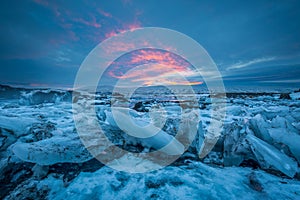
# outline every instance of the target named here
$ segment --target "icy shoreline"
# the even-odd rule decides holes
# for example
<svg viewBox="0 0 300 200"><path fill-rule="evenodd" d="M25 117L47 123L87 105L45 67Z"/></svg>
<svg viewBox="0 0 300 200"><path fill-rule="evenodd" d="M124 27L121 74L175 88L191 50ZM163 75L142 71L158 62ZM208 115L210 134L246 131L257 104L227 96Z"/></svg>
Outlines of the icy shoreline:
<svg viewBox="0 0 300 200"><path fill-rule="evenodd" d="M184 198L197 199L201 196L205 199L246 199L263 198L272 199L283 198L296 199L300 197L299 165L300 159L300 109L299 92L284 93L260 92L227 93L226 119L222 134L212 152L201 161L196 153L199 149L196 139L186 153L169 167L150 173L134 175L116 171L106 167L92 157L85 149L79 138L74 125L71 101L72 95L71 91L42 89L38 90L6 87L1 86L0 115L0 151L1 157L0 166L1 170L0 179L5 184L1 184L1 198L14 199L34 195L38 199L46 198L53 199L71 199L75 197L86 199L95 195L100 198L124 198L136 195L143 194L145 199L158 198L164 199L173 195L176 200ZM110 108L110 93L97 93L96 96L81 96L77 101L95 105L99 122L113 143L127 150L134 152L145 152L155 150L153 144L145 143L127 136L119 129L113 126L107 118ZM155 104L160 104L166 108L168 118L163 128L164 132L173 136L176 132L181 109L177 102L170 97L161 97L154 99L146 93L132 99L130 106L137 112L136 119L147 119L148 110ZM201 138L206 134L210 116L210 98L208 94L198 93L200 111L201 127L196 138ZM122 155L115 155L121 160ZM280 193L278 187L285 191Z"/></svg>

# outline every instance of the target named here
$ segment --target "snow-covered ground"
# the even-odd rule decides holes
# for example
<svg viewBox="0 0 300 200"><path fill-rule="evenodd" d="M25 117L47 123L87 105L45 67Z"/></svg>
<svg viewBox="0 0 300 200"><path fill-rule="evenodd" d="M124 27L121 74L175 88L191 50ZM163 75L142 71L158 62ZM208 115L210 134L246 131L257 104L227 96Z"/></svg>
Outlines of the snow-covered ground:
<svg viewBox="0 0 300 200"><path fill-rule="evenodd" d="M42 90L20 89L0 86L0 198L11 199L165 199L300 199L299 165L300 161L300 96L298 91L287 94L280 93L234 92L227 94L227 99L219 99L218 102L226 101L226 118L217 143L208 155L200 159L198 156L203 139L210 136L208 129L211 120L211 100L208 94L196 93L200 105L189 105L187 93L181 108L176 100L170 95L156 94L156 90L135 95L130 103L132 118L142 124L149 119L149 110L155 109L158 104L166 109L155 117L154 125L163 128L158 135L147 139L136 139L118 128L111 115L110 102L112 96L108 93L100 93L95 96L87 94L75 96L74 101L83 106L95 105L98 123L112 143L130 152L153 152L175 137L183 115L187 115L189 120L184 123L184 134L188 135L195 122L198 128L196 136L188 140L193 140L191 145L181 157L167 167L160 167L161 163L149 160L143 165L136 166L140 159L145 163L144 157L135 158L118 155L112 158L111 166L128 162L127 166L120 166L126 171L137 168L143 171L143 167L163 168L151 172L134 174L115 170L103 165L90 154L83 144L76 130L73 117L81 117L80 112L73 114L71 99L72 92L60 90ZM163 153L172 155L182 151L181 141L176 141L170 150L166 149ZM93 131L92 127L85 127L87 134ZM200 116L200 122L196 121L194 114ZM89 119L89 116L82 116L82 120ZM105 159L106 154L99 154ZM94 146L94 140L89 145Z"/></svg>

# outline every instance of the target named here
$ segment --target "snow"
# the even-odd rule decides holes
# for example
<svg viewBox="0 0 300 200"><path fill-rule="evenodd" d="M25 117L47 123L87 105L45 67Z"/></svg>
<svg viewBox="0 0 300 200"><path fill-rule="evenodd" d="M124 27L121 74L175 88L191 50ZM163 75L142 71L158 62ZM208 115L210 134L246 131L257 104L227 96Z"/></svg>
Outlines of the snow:
<svg viewBox="0 0 300 200"><path fill-rule="evenodd" d="M300 92L294 92L296 93L291 93L290 96L293 100L299 100L300 98Z"/></svg>
<svg viewBox="0 0 300 200"><path fill-rule="evenodd" d="M141 173L151 171L153 171L154 168L156 170L164 167L160 165L145 159L138 157L131 153L125 155L120 158L116 159L109 163L107 163L107 166L111 167L111 168L127 172L132 173Z"/></svg>
<svg viewBox="0 0 300 200"><path fill-rule="evenodd" d="M222 124L214 120L216 127L211 127L211 112L212 106L207 94L198 94L200 109L189 109L180 107L172 96L164 96L164 92L153 90L157 95L156 101L151 101L152 96L147 93L140 94L139 98L132 98L129 111L130 118L124 116L124 109L117 110L117 117L123 124L118 124L113 117L110 103L110 94L93 94L85 93L74 98L85 110L94 104L97 118L92 119L80 110L72 110L69 92L53 90L23 90L14 89L16 99L5 99L5 94L0 101L0 180L4 188L1 199L32 199L39 198L60 199L156 199L300 199L299 169L300 159L300 104L298 98L299 92L290 94L292 99L279 99L280 94L269 94L248 96L244 94L227 99L226 116L222 129L219 129ZM114 156L107 166L95 165L93 157L86 148L96 154L105 157L103 150L109 148L112 143L131 153ZM144 154L158 150L169 156L177 156L186 151L175 163L166 166L142 156L136 156L136 151ZM147 101L148 112L138 112L132 109L136 102ZM105 138L96 135L95 126L100 126L111 144L103 144ZM205 145L213 149L208 155L202 158L207 152L202 152ZM76 127L81 127L84 132L79 138ZM136 138L131 135L138 135L151 136L147 138ZM86 137L87 141L84 146L80 137ZM74 124L74 117L78 117L79 124ZM146 128L151 121L155 127ZM119 172L114 168L132 173ZM127 126L133 122L137 127ZM88 120L88 125L79 123ZM191 144L189 148L185 147L186 142ZM255 166L248 164L250 159ZM143 128L147 132L140 132ZM186 94L185 99L190 99ZM151 135L154 129L155 135Z"/></svg>
<svg viewBox="0 0 300 200"><path fill-rule="evenodd" d="M226 168L213 168L201 163L196 162L189 165L181 167L170 166L160 170L149 173L137 174L130 174L113 170L107 167L104 167L93 173L83 172L66 187L61 187L61 182L51 176L38 184L42 185L46 185L50 186L49 199L53 199L57 200L62 199L121 199L206 199L295 199L299 198L300 192L300 182L287 179L282 179L259 170L254 171L249 168L230 167ZM250 173L254 173L257 179L261 184L263 188L262 192L256 191L251 188L248 177Z"/></svg>

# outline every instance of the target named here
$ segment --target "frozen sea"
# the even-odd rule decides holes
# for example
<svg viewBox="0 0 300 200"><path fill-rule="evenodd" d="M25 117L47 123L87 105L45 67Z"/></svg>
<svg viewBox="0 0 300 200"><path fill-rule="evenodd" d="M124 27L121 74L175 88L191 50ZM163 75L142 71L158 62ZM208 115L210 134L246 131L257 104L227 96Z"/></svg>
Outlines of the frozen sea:
<svg viewBox="0 0 300 200"><path fill-rule="evenodd" d="M149 120L149 111L159 105L166 110L159 115L166 119L162 126L161 135L151 140L135 139L118 128L111 116L112 94L108 91L102 90L95 94L83 93L75 94L71 91L59 89L42 89L16 88L8 86L0 86L0 199L157 199L300 199L300 175L299 171L300 155L300 91L295 89L262 91L254 90L249 91L233 89L226 94L226 98L219 98L217 102L226 102L226 116L216 144L210 153L204 157L198 158L202 139L211 137L209 126L211 118L211 98L215 98L204 90L196 91L197 105L189 105L189 94L184 94L186 106L182 106L178 100L163 90L156 88L149 88L136 93L128 103L133 120L142 122ZM74 107L72 107L72 94L74 102L87 107L93 105L97 118L97 122L114 145L130 152L148 153L155 151L165 142L176 135L182 115L189 115L194 112L200 119L195 137L191 139L191 144L179 158L166 166L159 166L163 163L141 157L133 157L119 153L111 157L100 153L101 158L111 160L118 170L105 165L96 159L87 149L91 146L99 148L99 141L94 144L92 140L88 147L85 147L74 122ZM192 117L184 124L185 132L188 136L194 122ZM144 170L149 167L162 169L141 173L132 173L134 169ZM89 116L82 116L77 111L76 116L83 120L88 120ZM88 135L93 130L89 127L83 127ZM163 152L163 154L176 154L176 150ZM121 106L122 95L117 99ZM178 147L180 153L180 145L176 143L173 147Z"/></svg>

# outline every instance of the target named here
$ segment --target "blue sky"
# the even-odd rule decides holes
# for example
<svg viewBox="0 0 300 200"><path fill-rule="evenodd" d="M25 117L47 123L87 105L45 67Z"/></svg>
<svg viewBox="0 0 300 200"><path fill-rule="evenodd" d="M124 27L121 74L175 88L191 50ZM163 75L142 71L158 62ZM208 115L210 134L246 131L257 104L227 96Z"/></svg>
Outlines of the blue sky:
<svg viewBox="0 0 300 200"><path fill-rule="evenodd" d="M197 41L206 49L217 65L223 77L226 84L239 85L272 83L290 85L300 84L300 1L225 1L178 1L170 0L136 1L132 0L112 1L71 1L26 0L22 1L10 0L1 1L0 24L0 83L19 84L38 86L72 86L77 71L85 57L98 43L115 34L122 31L142 27L162 27L172 29L184 33Z"/></svg>

